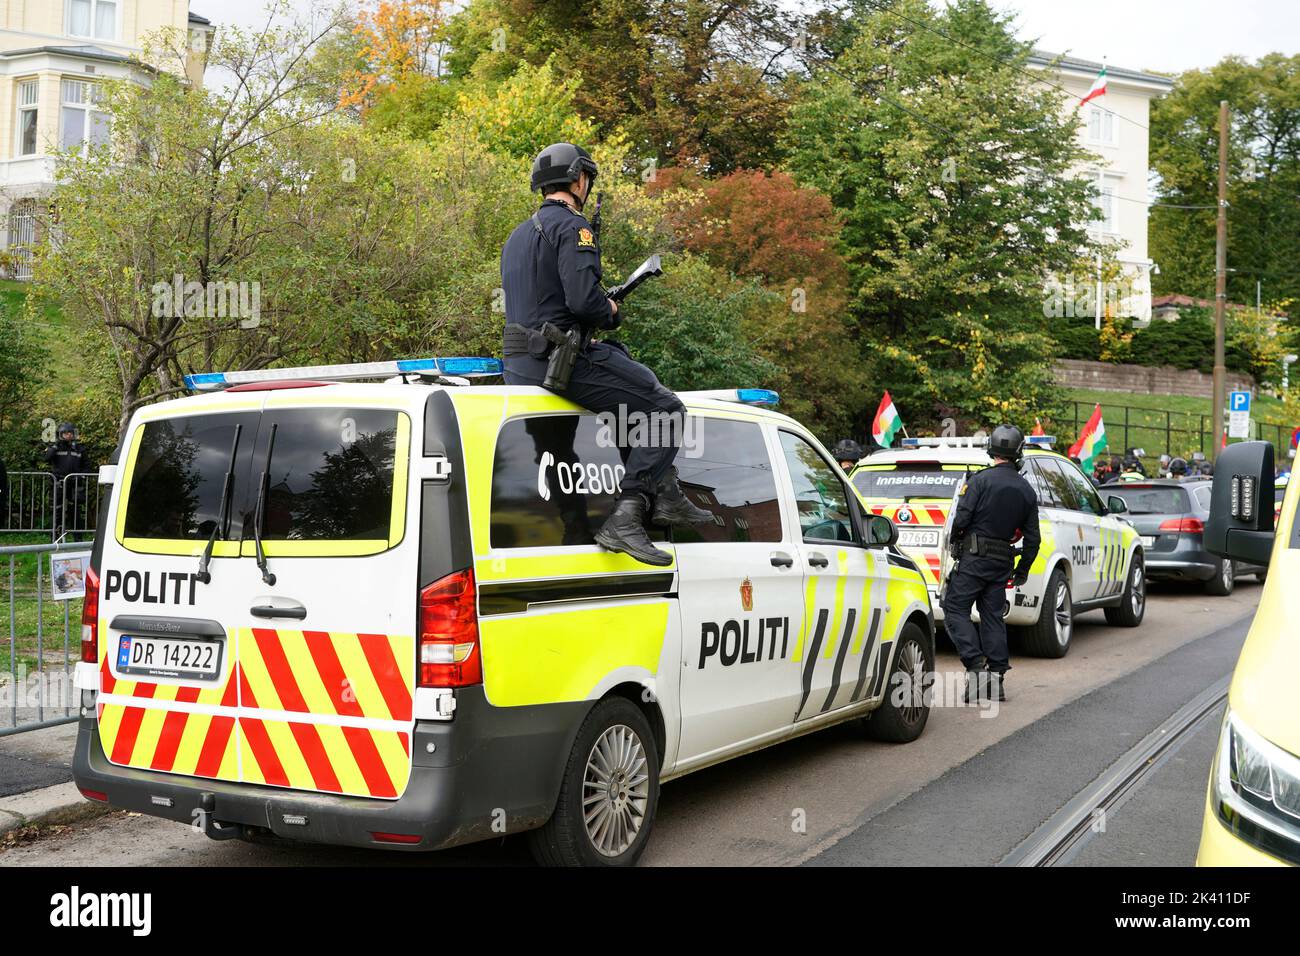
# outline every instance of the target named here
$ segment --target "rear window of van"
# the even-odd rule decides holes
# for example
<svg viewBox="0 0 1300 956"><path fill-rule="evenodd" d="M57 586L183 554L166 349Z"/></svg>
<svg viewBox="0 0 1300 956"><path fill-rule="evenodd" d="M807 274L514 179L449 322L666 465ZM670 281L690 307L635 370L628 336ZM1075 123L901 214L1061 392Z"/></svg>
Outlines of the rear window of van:
<svg viewBox="0 0 1300 956"><path fill-rule="evenodd" d="M228 473L232 477L227 522L218 530L217 541L253 540L253 521L260 483L265 472L267 486L262 534L264 541L326 541L396 543L402 536L408 418L397 410L322 407L184 416L149 422L142 426L129 466L121 536L128 540L185 542L206 541L218 521Z"/></svg>

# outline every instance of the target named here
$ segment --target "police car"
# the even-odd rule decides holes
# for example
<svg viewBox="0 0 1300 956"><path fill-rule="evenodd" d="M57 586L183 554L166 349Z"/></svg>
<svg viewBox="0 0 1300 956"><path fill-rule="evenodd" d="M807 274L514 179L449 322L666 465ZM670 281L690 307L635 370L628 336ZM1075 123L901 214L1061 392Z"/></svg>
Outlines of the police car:
<svg viewBox="0 0 1300 956"><path fill-rule="evenodd" d="M1069 651L1075 613L1102 607L1109 624L1138 627L1145 611L1146 585L1140 537L1124 517L1124 500L1112 495L1104 504L1095 487L1069 459L1052 451L1050 435L1028 438L1021 471L1038 495L1041 545L1025 586L1008 590L1007 624L1023 652L1033 656L1062 657ZM869 513L890 518L899 529L898 546L915 560L927 580L937 621L943 618L939 595L946 568L944 544L953 501L967 474L990 465L983 438L905 438L901 448L878 451L859 461L850 478Z"/></svg>
<svg viewBox="0 0 1300 956"><path fill-rule="evenodd" d="M84 690L73 775L87 798L196 825L213 838L275 836L370 847L429 850L531 829L540 861L569 864L631 864L647 845L662 781L835 723L850 722L871 738L902 742L919 737L929 716L924 699L893 691L933 669L933 625L925 584L913 563L896 548L893 523L867 515L827 451L796 421L768 409L776 393L750 389L681 394L688 410L677 467L686 493L716 516L713 524L658 536L674 563L654 568L591 543L619 490L623 469L611 423L537 387L469 386L465 377L500 373L493 359L431 359L394 363L195 376L190 384L207 393L146 407L134 414L114 464L101 471L106 500L88 582L77 685Z"/></svg>

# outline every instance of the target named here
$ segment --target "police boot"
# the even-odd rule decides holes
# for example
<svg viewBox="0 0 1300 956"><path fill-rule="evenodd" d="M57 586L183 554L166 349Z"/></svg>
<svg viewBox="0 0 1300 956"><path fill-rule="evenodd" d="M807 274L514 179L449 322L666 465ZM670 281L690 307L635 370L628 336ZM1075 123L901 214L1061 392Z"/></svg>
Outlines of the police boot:
<svg viewBox="0 0 1300 956"><path fill-rule="evenodd" d="M595 536L597 544L609 551L625 553L644 563L662 567L671 565L673 560L671 555L655 547L646 532L644 524L648 503L644 495L634 493L620 497L616 502L613 511Z"/></svg>
<svg viewBox="0 0 1300 956"><path fill-rule="evenodd" d="M978 703L982 699L987 699L988 683L988 672L981 669L967 669L966 674L966 683L963 701L970 704Z"/></svg>
<svg viewBox="0 0 1300 956"><path fill-rule="evenodd" d="M660 526L698 524L711 523L714 518L712 512L698 507L686 497L678 479L676 469L672 467L657 485L655 502L651 517L651 523Z"/></svg>
<svg viewBox="0 0 1300 956"><path fill-rule="evenodd" d="M994 672L990 671L988 674L988 699L1003 702L1007 701L1004 685L1005 674L1001 672Z"/></svg>

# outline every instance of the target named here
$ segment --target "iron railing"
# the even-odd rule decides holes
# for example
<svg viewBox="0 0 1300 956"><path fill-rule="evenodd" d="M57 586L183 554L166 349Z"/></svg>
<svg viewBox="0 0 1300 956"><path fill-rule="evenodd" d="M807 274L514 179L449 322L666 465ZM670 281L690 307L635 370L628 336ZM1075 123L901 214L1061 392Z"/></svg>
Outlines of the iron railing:
<svg viewBox="0 0 1300 956"><path fill-rule="evenodd" d="M9 472L9 496L4 508L0 510L0 532L48 535L53 542L63 537L93 534L97 524L100 501L100 487L97 473L74 473L61 480L48 472Z"/></svg>

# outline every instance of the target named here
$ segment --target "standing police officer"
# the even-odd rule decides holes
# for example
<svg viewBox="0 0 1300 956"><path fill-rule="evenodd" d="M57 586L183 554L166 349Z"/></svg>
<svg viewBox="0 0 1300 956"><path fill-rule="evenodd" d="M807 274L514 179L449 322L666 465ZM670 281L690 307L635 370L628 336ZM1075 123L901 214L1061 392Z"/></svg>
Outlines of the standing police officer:
<svg viewBox="0 0 1300 956"><path fill-rule="evenodd" d="M1025 439L1021 430L1005 423L994 430L987 445L993 464L971 476L961 488L953 522L949 547L958 564L949 575L943 602L945 625L967 671L966 702L975 702L986 679L988 697L1004 701L1003 676L1010 666L1003 609L1008 578L1018 587L1024 584L1040 546L1036 493L1017 471ZM1012 541L1018 530L1023 536L1023 549L1014 570ZM971 618L972 605L978 605L980 620L978 635ZM987 666L987 677L980 667L982 658Z"/></svg>
<svg viewBox="0 0 1300 956"><path fill-rule="evenodd" d="M78 438L75 425L69 421L58 425L56 442L47 446L43 454L43 459L50 467L55 479L54 498L56 533L62 534L67 523L78 526L87 500L86 479L73 482L70 489L65 479L74 474L87 474L96 470L92 458Z"/></svg>
<svg viewBox="0 0 1300 956"><path fill-rule="evenodd" d="M581 345L570 379L559 393L592 411L615 413L620 421L637 412L655 427L642 429L619 428L619 435L637 435L644 439L619 448L625 467L620 494L609 517L594 537L607 550L626 553L647 564L667 567L672 556L654 546L646 531L646 521L656 525L710 522L713 514L694 505L683 493L673 465L685 425L685 408L675 394L664 387L650 369L632 359L621 343L591 340L594 334L619 327L619 304L607 297L601 285L602 271L597 236L582 211L599 169L586 150L564 142L543 149L532 165L531 186L545 197L538 211L513 231L502 250L501 268L506 314L504 345L504 379L507 384L540 385L546 380L548 358L560 333L579 332Z"/></svg>

